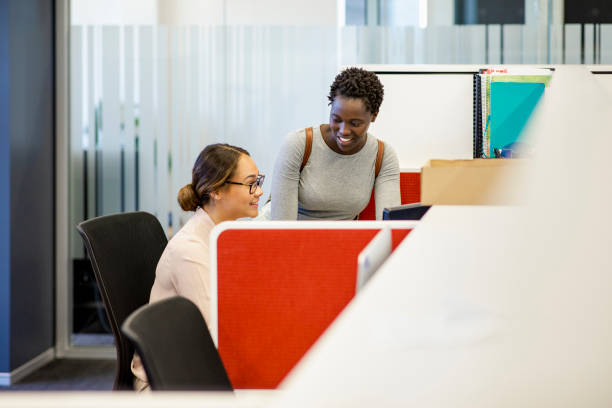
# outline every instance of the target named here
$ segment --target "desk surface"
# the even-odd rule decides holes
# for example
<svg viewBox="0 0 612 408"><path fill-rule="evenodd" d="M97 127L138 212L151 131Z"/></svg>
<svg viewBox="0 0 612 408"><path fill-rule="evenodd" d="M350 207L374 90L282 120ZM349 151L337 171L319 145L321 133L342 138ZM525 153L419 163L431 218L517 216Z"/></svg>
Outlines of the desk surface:
<svg viewBox="0 0 612 408"><path fill-rule="evenodd" d="M578 309L565 296L572 291L572 281L559 285L550 280L555 271L536 271L532 266L538 255L537 250L527 247L527 236L533 232L518 208L507 207L435 206L424 218L421 224L398 248L359 295L344 311L284 382L279 406L455 406L503 406L568 405L578 402L592 406L611 399L605 384L610 377L612 337L600 320L581 317L589 308ZM591 312L598 314L611 303L607 301L590 307ZM593 299L603 298L604 293L594 293Z"/></svg>

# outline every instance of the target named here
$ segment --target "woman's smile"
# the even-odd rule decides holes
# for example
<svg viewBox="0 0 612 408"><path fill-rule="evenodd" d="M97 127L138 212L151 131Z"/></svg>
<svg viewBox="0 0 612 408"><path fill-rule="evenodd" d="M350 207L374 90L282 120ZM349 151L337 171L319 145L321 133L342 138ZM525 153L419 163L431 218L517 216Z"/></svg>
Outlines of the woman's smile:
<svg viewBox="0 0 612 408"><path fill-rule="evenodd" d="M338 135L337 138L342 146L346 146L353 142L353 138L347 138L340 135Z"/></svg>

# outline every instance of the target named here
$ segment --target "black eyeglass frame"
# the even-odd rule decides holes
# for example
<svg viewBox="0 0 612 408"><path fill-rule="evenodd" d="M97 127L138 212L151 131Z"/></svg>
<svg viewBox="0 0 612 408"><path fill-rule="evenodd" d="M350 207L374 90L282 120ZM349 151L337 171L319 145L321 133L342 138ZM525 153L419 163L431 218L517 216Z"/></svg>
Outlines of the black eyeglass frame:
<svg viewBox="0 0 612 408"><path fill-rule="evenodd" d="M231 181L226 181L225 184L230 184L248 186L249 188L249 194L253 194L257 191L257 187L262 188L265 179L265 175L258 175L255 181L251 183L243 183Z"/></svg>

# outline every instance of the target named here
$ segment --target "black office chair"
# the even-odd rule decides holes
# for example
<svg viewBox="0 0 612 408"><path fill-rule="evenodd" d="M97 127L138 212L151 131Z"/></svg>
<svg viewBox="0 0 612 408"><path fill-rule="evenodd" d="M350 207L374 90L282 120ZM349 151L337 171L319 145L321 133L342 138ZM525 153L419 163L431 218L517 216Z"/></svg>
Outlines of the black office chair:
<svg viewBox="0 0 612 408"><path fill-rule="evenodd" d="M206 324L197 306L184 297L176 296L141 307L127 318L122 327L123 332L133 343L142 361L152 390L181 390L234 391Z"/></svg>
<svg viewBox="0 0 612 408"><path fill-rule="evenodd" d="M130 367L134 349L130 342L123 335L120 328L127 316L139 307L148 303L150 293L155 277L156 266L167 243L167 238L158 220L153 215L143 212L132 212L98 217L80 223L77 228L83 240L90 258L98 287L104 303L111 328L114 336L117 354L117 368L114 386L115 390L133 389L133 376Z"/></svg>

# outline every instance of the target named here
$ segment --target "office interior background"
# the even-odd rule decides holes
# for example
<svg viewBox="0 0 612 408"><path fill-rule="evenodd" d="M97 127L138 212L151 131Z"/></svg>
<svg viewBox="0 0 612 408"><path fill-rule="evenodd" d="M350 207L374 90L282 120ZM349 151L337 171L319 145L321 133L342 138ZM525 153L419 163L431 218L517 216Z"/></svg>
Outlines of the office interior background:
<svg viewBox="0 0 612 408"><path fill-rule="evenodd" d="M208 143L225 142L247 148L263 173L270 176L281 139L291 130L328 120L327 89L341 66L370 64L461 64L498 65L612 64L612 6L604 1L538 0L312 0L308 2L271 0L48 0L1 0L0 7L0 130L3 156L0 186L6 199L0 205L3 230L0 240L0 373L14 373L24 366L40 365L57 357L114 358L112 339L83 245L74 226L84 219L119 212L142 210L156 214L170 238L188 218L176 202L176 191L190 180L191 168L199 151Z"/></svg>

